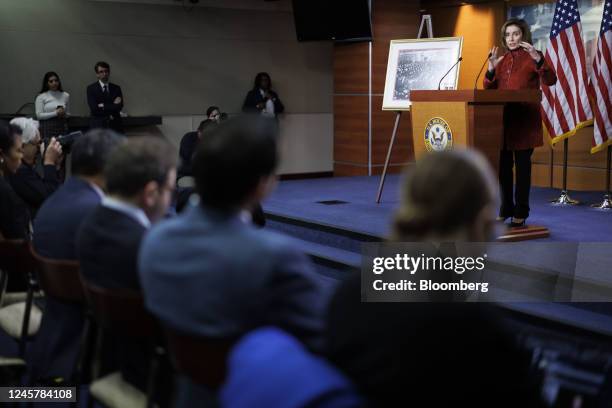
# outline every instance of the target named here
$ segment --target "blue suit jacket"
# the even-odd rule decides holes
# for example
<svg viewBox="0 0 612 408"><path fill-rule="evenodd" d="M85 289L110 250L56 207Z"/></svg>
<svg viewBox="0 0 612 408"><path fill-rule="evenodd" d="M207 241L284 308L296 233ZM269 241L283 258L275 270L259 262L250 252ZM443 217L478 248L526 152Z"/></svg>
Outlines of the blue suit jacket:
<svg viewBox="0 0 612 408"><path fill-rule="evenodd" d="M33 227L34 231L33 244L37 252L43 256L54 259L76 259L76 238L79 227L86 216L99 205L101 198L89 183L78 177L72 177L44 202L38 213Z"/></svg>
<svg viewBox="0 0 612 408"><path fill-rule="evenodd" d="M33 245L37 252L43 256L54 259L76 260L76 244L77 232L83 220L99 205L101 198L89 183L78 177L72 177L44 202L37 215L34 225ZM45 299L44 312L40 327L34 343L28 353L31 380L56 376L67 378L71 373L75 363L84 320L81 306L62 302L47 295Z"/></svg>
<svg viewBox="0 0 612 408"><path fill-rule="evenodd" d="M232 350L228 359L228 372L226 382L220 392L221 407L227 408L271 407L280 408L357 408L363 406L363 402L348 379L328 362L322 358L308 353L296 339L275 328L261 328L247 335Z"/></svg>
<svg viewBox="0 0 612 408"><path fill-rule="evenodd" d="M211 338L234 338L262 325L273 325L283 328L315 349L320 347L323 316L328 297L321 278L313 269L308 259L288 237L262 230L244 223L235 215L226 215L198 206L189 208L178 217L161 223L154 227L145 238L141 247L139 259L140 279L148 309L165 323L178 330Z"/></svg>

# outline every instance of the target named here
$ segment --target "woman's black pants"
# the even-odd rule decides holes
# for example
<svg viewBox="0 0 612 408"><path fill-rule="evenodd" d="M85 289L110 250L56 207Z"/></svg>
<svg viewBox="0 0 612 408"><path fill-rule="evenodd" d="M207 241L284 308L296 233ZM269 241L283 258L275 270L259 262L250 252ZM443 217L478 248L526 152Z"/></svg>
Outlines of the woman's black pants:
<svg viewBox="0 0 612 408"><path fill-rule="evenodd" d="M529 197L531 182L531 157L534 149L518 150L507 150L505 149L500 151L499 172L499 179L501 194L501 206L499 216L505 217L527 218L529 215ZM515 168L516 178L516 187L514 188L513 166Z"/></svg>

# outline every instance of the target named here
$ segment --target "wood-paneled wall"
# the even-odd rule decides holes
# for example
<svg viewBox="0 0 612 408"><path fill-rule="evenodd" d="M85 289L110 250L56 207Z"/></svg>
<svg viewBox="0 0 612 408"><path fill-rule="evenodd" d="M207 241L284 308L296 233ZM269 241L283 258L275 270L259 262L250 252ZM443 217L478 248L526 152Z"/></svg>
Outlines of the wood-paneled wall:
<svg viewBox="0 0 612 408"><path fill-rule="evenodd" d="M415 38L420 20L419 3L400 0L373 0L372 21L374 39L372 43L344 44L336 44L334 51L334 175L341 176L379 174L382 170L395 118L394 112L382 112L382 99L387 65L389 40L401 38ZM391 171L398 172L405 165L413 160L410 115L405 113L402 118L391 161Z"/></svg>

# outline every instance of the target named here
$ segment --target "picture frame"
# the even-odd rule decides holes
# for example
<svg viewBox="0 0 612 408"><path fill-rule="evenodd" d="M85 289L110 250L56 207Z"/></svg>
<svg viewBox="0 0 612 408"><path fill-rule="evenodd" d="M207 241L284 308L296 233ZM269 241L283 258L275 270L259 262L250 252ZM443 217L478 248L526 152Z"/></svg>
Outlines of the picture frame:
<svg viewBox="0 0 612 408"><path fill-rule="evenodd" d="M436 90L440 81L444 75L461 57L463 41L463 37L444 37L442 38L410 39L391 40L390 43L382 109L386 110L399 111L410 110L410 90ZM457 89L460 66L460 62L448 74L442 82L440 90Z"/></svg>

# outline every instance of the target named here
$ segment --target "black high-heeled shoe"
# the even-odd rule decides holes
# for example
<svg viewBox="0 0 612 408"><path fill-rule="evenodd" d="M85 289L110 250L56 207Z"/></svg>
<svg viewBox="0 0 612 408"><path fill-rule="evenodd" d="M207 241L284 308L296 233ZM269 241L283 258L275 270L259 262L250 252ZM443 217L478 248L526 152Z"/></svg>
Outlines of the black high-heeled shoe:
<svg viewBox="0 0 612 408"><path fill-rule="evenodd" d="M510 224L510 227L514 228L523 227L525 226L526 220L527 219L523 219L523 220L519 222L515 222L515 218L513 217Z"/></svg>

